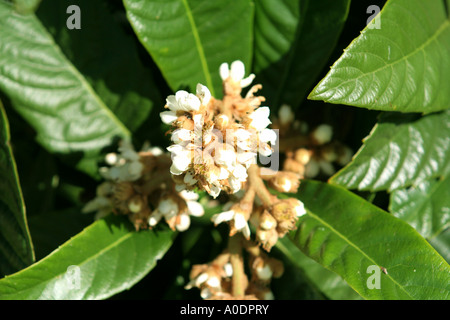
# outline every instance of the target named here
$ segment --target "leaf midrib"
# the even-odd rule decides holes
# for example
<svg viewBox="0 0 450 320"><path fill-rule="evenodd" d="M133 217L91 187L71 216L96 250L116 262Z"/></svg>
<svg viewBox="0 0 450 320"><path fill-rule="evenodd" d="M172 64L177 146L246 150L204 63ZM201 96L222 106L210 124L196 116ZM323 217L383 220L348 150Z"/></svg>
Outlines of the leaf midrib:
<svg viewBox="0 0 450 320"><path fill-rule="evenodd" d="M308 210L307 213L308 215L322 224L330 230L348 244L356 250L367 259L374 264L378 266L380 266L381 265L377 263L360 248L346 237L337 230L332 227L332 226L315 214ZM413 299L413 295L412 297L395 279L393 279L391 275L387 274L385 275L396 285L407 295L412 299ZM365 296L355 289L352 284L348 283L350 286L362 296Z"/></svg>
<svg viewBox="0 0 450 320"><path fill-rule="evenodd" d="M203 73L204 73L208 89L210 90L212 96L215 96L215 92L211 77L203 48L198 29L192 14L192 11L187 1L188 0L182 0L183 4L185 8L189 23L191 27L194 38L202 67Z"/></svg>

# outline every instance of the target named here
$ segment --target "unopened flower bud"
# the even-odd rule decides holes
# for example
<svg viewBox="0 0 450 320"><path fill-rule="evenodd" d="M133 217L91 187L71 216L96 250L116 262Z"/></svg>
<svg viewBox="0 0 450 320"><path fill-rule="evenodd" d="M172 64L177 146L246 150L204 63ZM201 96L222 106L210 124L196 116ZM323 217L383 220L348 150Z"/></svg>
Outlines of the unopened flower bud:
<svg viewBox="0 0 450 320"><path fill-rule="evenodd" d="M294 119L294 114L290 106L283 104L280 108L278 114L279 120L281 125L287 125L291 123Z"/></svg>
<svg viewBox="0 0 450 320"><path fill-rule="evenodd" d="M256 239L263 247L266 251L270 251L271 249L276 243L278 239L278 235L277 230L273 229L266 231L267 230L258 229L256 233Z"/></svg>
<svg viewBox="0 0 450 320"><path fill-rule="evenodd" d="M128 201L128 207L131 212L136 213L141 211L143 206L143 201L140 195L136 195Z"/></svg>
<svg viewBox="0 0 450 320"><path fill-rule="evenodd" d="M326 124L322 124L317 127L312 133L312 137L317 144L321 145L330 142L332 137L333 131L332 127L331 126Z"/></svg>
<svg viewBox="0 0 450 320"><path fill-rule="evenodd" d="M273 186L277 191L289 193L296 193L298 189L300 182L300 176L297 174L292 172L288 172L282 171L283 172L279 172L270 180L271 186Z"/></svg>
<svg viewBox="0 0 450 320"><path fill-rule="evenodd" d="M264 211L260 218L259 227L263 230L270 230L276 227L277 222L273 216L267 211Z"/></svg>
<svg viewBox="0 0 450 320"><path fill-rule="evenodd" d="M304 165L306 165L310 160L312 155L312 151L304 148L299 148L301 149L296 150L294 156L295 160L300 163Z"/></svg>

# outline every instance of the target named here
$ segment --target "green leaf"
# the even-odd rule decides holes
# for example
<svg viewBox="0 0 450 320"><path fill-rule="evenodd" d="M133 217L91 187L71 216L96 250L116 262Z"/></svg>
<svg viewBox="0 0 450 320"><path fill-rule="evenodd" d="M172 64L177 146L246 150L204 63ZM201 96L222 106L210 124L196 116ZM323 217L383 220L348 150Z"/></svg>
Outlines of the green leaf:
<svg viewBox="0 0 450 320"><path fill-rule="evenodd" d="M445 229L450 227L450 199L449 195L450 187L450 178L446 178L429 180L423 182L416 186L413 186L407 189L400 189L393 192L390 197L389 211L395 216L407 222L412 226L424 237L428 239L440 233Z"/></svg>
<svg viewBox="0 0 450 320"><path fill-rule="evenodd" d="M0 101L0 276L12 273L25 267L34 262L34 252L28 228L24 202L20 185L14 157L11 149L10 140L9 126L3 106Z"/></svg>
<svg viewBox="0 0 450 320"><path fill-rule="evenodd" d="M66 56L83 75L102 100L113 112L125 126L133 132L139 127L148 116L155 103L162 109L164 104L160 94L155 89L155 85L149 69L143 65L138 56L137 47L138 42L128 35L111 13L104 1L79 0L76 2L82 12L81 25L81 30L69 30L66 25L68 1L46 0L41 5L36 13L42 23L52 35Z"/></svg>
<svg viewBox="0 0 450 320"><path fill-rule="evenodd" d="M160 230L134 232L132 225L122 217L111 216L106 219L97 221L54 251L50 255L29 267L19 272L0 280L0 299L18 299L22 300L49 299L105 299L119 292L130 288L150 271L170 247L175 234L167 228ZM73 273L71 270L78 270Z"/></svg>
<svg viewBox="0 0 450 320"><path fill-rule="evenodd" d="M418 184L430 178L446 175L450 168L450 110L417 118L417 115L389 114L384 117L376 124L369 137L364 140L364 144L350 163L330 179L330 182L354 189L374 191L385 190L392 190Z"/></svg>
<svg viewBox="0 0 450 320"><path fill-rule="evenodd" d="M389 0L378 17L381 28L373 28L371 24L364 29L359 37L354 40L324 78L309 95L310 99L355 106L378 110L426 113L443 110L450 107L450 91L448 85L450 79L450 21L446 15L443 0Z"/></svg>
<svg viewBox="0 0 450 320"><path fill-rule="evenodd" d="M276 108L285 103L295 108L301 103L328 59L336 43L348 14L350 0L339 0L309 1L305 0L293 1L285 0L281 1L259 0L255 2L255 31L254 70L257 75L258 83L262 83L264 95L267 99L268 104Z"/></svg>
<svg viewBox="0 0 450 320"><path fill-rule="evenodd" d="M252 44L253 7L250 0L233 1L221 0L210 1L206 0L151 0L147 1L131 0L124 0L128 18L138 37L155 61L172 90L183 89L187 87L192 91L199 82L205 85L210 89L212 95L217 97L222 91L222 81L219 75L220 64L224 62L230 63L235 60L242 60L249 71L251 62Z"/></svg>
<svg viewBox="0 0 450 320"><path fill-rule="evenodd" d="M23 14L28 14L34 12L37 8L42 0L14 0L15 9L18 13Z"/></svg>
<svg viewBox="0 0 450 320"><path fill-rule="evenodd" d="M300 218L297 231L290 233L290 238L305 254L339 275L356 291L363 297L367 299L450 299L450 266L411 226L343 188L313 181L303 181L298 194L299 199L304 202L308 214ZM369 288L368 284L373 284L371 276L376 276L378 269L380 287ZM374 266L375 272L368 268Z"/></svg>
<svg viewBox="0 0 450 320"><path fill-rule="evenodd" d="M100 149L111 144L112 139L118 137L129 137L129 131L115 116L94 91L87 81L74 67L61 52L50 35L38 20L34 14L23 16L14 13L12 6L4 2L0 2L0 88L11 100L16 110L33 126L37 133L37 139L49 152L75 155L77 161L85 159L77 164L79 168L93 175L97 172L96 157Z"/></svg>
<svg viewBox="0 0 450 320"><path fill-rule="evenodd" d="M432 246L436 249L447 262L448 263L450 263L450 228L448 228L441 233L432 238L428 240Z"/></svg>
<svg viewBox="0 0 450 320"><path fill-rule="evenodd" d="M335 300L352 300L361 299L361 297L337 274L325 268L315 261L304 254L286 237L285 238L279 239L275 247L280 250L290 261L303 271L309 280L324 294L329 298Z"/></svg>

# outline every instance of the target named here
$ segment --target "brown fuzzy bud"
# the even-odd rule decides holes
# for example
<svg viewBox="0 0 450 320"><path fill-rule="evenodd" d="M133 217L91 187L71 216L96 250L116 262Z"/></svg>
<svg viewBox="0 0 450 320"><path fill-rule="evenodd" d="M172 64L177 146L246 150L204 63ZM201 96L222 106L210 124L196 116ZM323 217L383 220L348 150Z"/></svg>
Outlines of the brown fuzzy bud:
<svg viewBox="0 0 450 320"><path fill-rule="evenodd" d="M266 251L270 251L271 249L276 243L278 239L278 232L274 229L266 231L267 230L258 229L256 233L256 239L263 247Z"/></svg>
<svg viewBox="0 0 450 320"><path fill-rule="evenodd" d="M278 191L282 192L291 193L297 193L300 182L300 175L296 173L292 172L285 171L281 171L276 174L270 181L271 186Z"/></svg>
<svg viewBox="0 0 450 320"><path fill-rule="evenodd" d="M287 158L284 163L283 165L283 169L284 171L288 171L296 173L303 177L303 176L305 172L305 165L298 162L294 159L290 158Z"/></svg>

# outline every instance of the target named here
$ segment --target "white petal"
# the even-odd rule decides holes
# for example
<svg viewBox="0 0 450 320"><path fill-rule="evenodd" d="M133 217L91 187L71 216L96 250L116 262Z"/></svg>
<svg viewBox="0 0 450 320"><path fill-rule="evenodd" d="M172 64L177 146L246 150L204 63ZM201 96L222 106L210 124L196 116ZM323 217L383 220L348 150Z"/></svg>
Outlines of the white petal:
<svg viewBox="0 0 450 320"><path fill-rule="evenodd" d="M215 276L211 276L206 282L206 283L209 287L216 288L220 288L221 286L219 278Z"/></svg>
<svg viewBox="0 0 450 320"><path fill-rule="evenodd" d="M233 273L233 268L231 264L232 263L226 263L223 268L227 277L232 277Z"/></svg>
<svg viewBox="0 0 450 320"><path fill-rule="evenodd" d="M275 131L271 129L266 129L262 130L259 137L260 141L265 142L270 142L272 146L276 144L277 139L277 135Z"/></svg>
<svg viewBox="0 0 450 320"><path fill-rule="evenodd" d="M198 97L193 94L189 93L185 91L178 91L176 94L177 101L180 108L180 110L187 111L195 111L199 110L201 103Z"/></svg>
<svg viewBox="0 0 450 320"><path fill-rule="evenodd" d="M219 72L222 80L226 80L229 76L229 68L228 63L223 63L220 65Z"/></svg>
<svg viewBox="0 0 450 320"><path fill-rule="evenodd" d="M241 164L245 165L247 168L252 164L256 163L256 160L257 154L253 152L238 152L237 157L237 161Z"/></svg>
<svg viewBox="0 0 450 320"><path fill-rule="evenodd" d="M245 67L242 61L238 60L232 62L230 70L230 75L233 81L235 82L239 82L244 78L245 72Z"/></svg>
<svg viewBox="0 0 450 320"><path fill-rule="evenodd" d="M211 219L214 224L217 225L225 221L229 221L232 220L235 214L236 213L232 210L228 211L225 211L221 213L213 215Z"/></svg>
<svg viewBox="0 0 450 320"><path fill-rule="evenodd" d="M223 180L228 178L230 174L228 170L223 167L220 167L220 172L218 178L218 180Z"/></svg>
<svg viewBox="0 0 450 320"><path fill-rule="evenodd" d="M199 196L196 192L193 191L183 190L180 192L180 196L187 201L193 201L198 200Z"/></svg>
<svg viewBox="0 0 450 320"><path fill-rule="evenodd" d="M237 230L241 230L245 228L246 225L247 227L247 222L245 218L242 214L238 213L237 212L234 216L234 225Z"/></svg>
<svg viewBox="0 0 450 320"><path fill-rule="evenodd" d="M150 153L151 151L152 155L157 156L159 156L163 154L163 150L161 148L157 147L152 147L154 148L150 148L149 151Z"/></svg>
<svg viewBox="0 0 450 320"><path fill-rule="evenodd" d="M210 186L210 192L208 192L210 196L211 195L214 199L220 194L221 190L219 186L213 184L213 185Z"/></svg>
<svg viewBox="0 0 450 320"><path fill-rule="evenodd" d="M194 174L192 170L188 170L190 171L187 171L185 176L184 177L184 182L188 185L192 185L196 184L198 180L196 179L194 179Z"/></svg>
<svg viewBox="0 0 450 320"><path fill-rule="evenodd" d="M234 193L238 192L241 188L242 185L240 180L237 178L233 176L230 176L228 179L228 181L232 190L232 193Z"/></svg>
<svg viewBox="0 0 450 320"><path fill-rule="evenodd" d="M295 208L295 212L296 210L297 217L299 217L307 213L304 206L303 202L299 201L299 203Z"/></svg>
<svg viewBox="0 0 450 320"><path fill-rule="evenodd" d="M157 225L157 224L161 219L163 215L160 211L156 210L154 211L153 211L148 220L148 222L149 226L153 227L153 226Z"/></svg>
<svg viewBox="0 0 450 320"><path fill-rule="evenodd" d="M180 110L180 106L179 108L178 103L175 95L171 95L167 97L166 102L167 105L170 110L176 112L176 111Z"/></svg>
<svg viewBox="0 0 450 320"><path fill-rule="evenodd" d="M179 221L177 225L176 224L176 229L180 232L186 231L189 228L190 224L190 219L189 215L185 214L181 214L180 216L179 214Z"/></svg>
<svg viewBox="0 0 450 320"><path fill-rule="evenodd" d="M183 172L186 171L191 163L191 158L186 156L182 154L181 154L172 158L173 163L172 166L174 167L174 171L179 171Z"/></svg>
<svg viewBox="0 0 450 320"><path fill-rule="evenodd" d="M239 164L237 165L236 165L233 171L233 176L237 178L240 181L246 181L248 175L247 174L247 170L243 165Z"/></svg>
<svg viewBox="0 0 450 320"><path fill-rule="evenodd" d="M171 139L173 142L178 144L184 142L191 141L192 135L192 131L182 128L174 130L171 136Z"/></svg>
<svg viewBox="0 0 450 320"><path fill-rule="evenodd" d="M236 155L235 151L230 148L226 149L220 148L216 151L214 158L215 162L220 165L223 165L227 167L232 167L236 163L236 159L237 155Z"/></svg>
<svg viewBox="0 0 450 320"><path fill-rule="evenodd" d="M255 77L255 75L254 74L250 74L249 76L241 80L240 83L241 88L244 88L250 85L253 81Z"/></svg>
<svg viewBox="0 0 450 320"><path fill-rule="evenodd" d="M178 214L178 206L176 202L169 198L170 199L165 199L160 201L158 205L158 211L166 217L167 219L172 217Z"/></svg>
<svg viewBox="0 0 450 320"><path fill-rule="evenodd" d="M270 109L267 107L261 107L257 109L251 114L249 116L252 120L251 124L250 125L258 131L262 131L264 129L271 123L270 119L269 121Z"/></svg>
<svg viewBox="0 0 450 320"><path fill-rule="evenodd" d="M165 111L160 113L160 116L163 123L171 125L169 124L172 124L178 118L176 114L176 112L172 111Z"/></svg>
<svg viewBox="0 0 450 320"><path fill-rule="evenodd" d="M200 100L202 104L206 106L209 102L211 98L211 94L209 89L205 86L199 83L196 88L196 93Z"/></svg>
<svg viewBox="0 0 450 320"><path fill-rule="evenodd" d="M244 228L241 231L244 236L247 240L250 238L250 229L248 224L246 224Z"/></svg>
<svg viewBox="0 0 450 320"><path fill-rule="evenodd" d="M271 155L273 151L268 144L264 143L265 144L261 144L258 150L258 152L262 155L267 157Z"/></svg>
<svg viewBox="0 0 450 320"><path fill-rule="evenodd" d="M195 201L187 201L187 205L189 214L196 217L199 217L204 215L204 210L203 206L199 203Z"/></svg>

